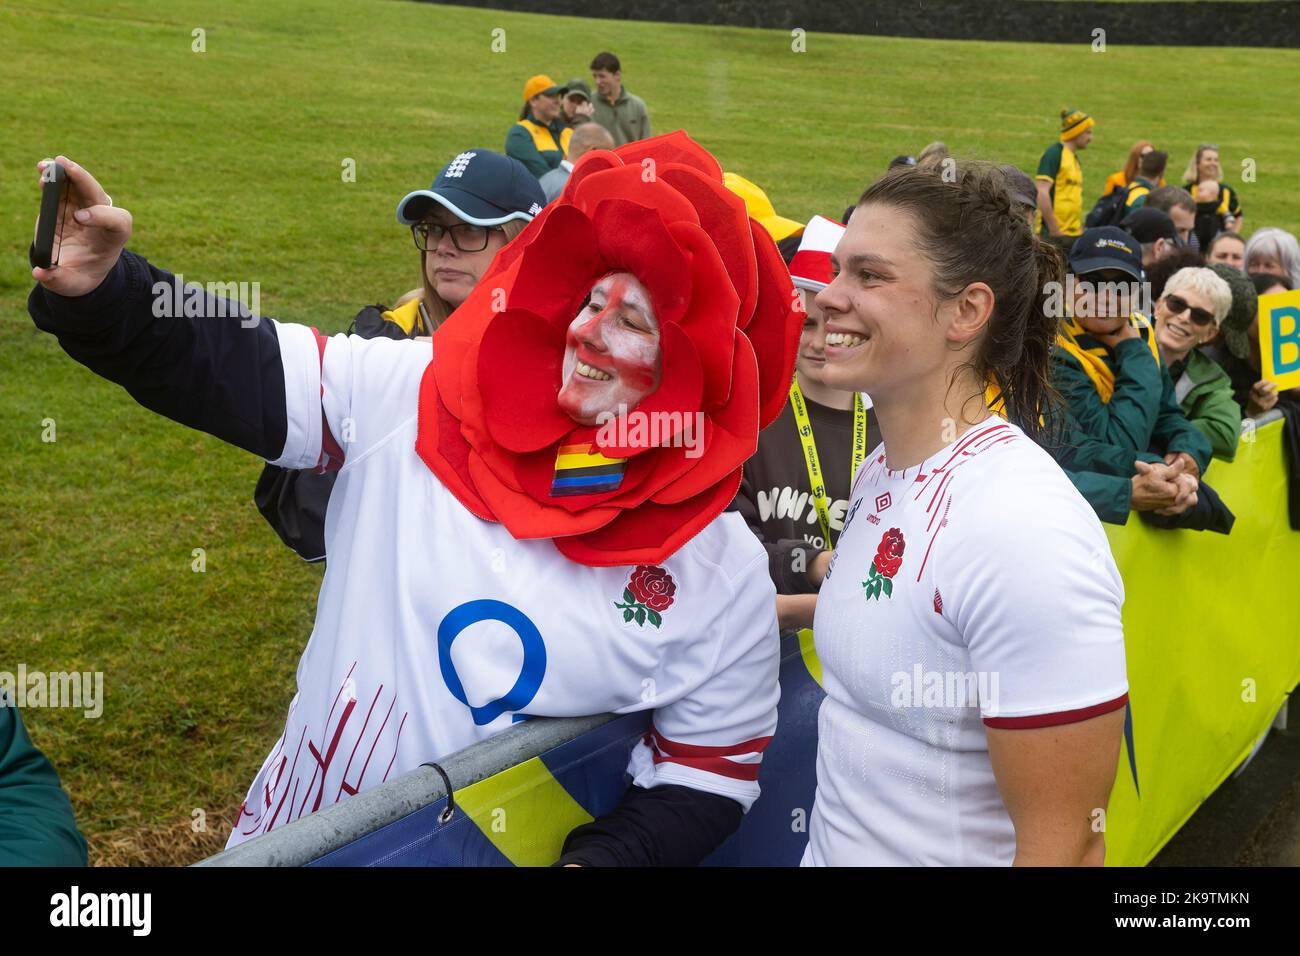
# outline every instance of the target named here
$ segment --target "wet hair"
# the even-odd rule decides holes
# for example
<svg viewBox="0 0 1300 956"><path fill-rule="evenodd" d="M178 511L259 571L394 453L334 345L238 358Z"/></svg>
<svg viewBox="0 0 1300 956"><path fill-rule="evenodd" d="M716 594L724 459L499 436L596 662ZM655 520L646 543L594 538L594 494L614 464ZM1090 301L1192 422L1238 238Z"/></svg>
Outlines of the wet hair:
<svg viewBox="0 0 1300 956"><path fill-rule="evenodd" d="M969 367L979 382L995 383L1005 407L1004 416L1040 443L1055 434L1059 399L1050 382L1050 361L1058 330L1058 318L1047 309L1049 295L1064 281L1064 264L1055 248L1035 236L1003 170L989 163L961 163L954 181L946 181L937 170L892 169L865 190L858 205L880 204L911 213L921 252L934 267L933 292L940 300L956 297L969 283L985 282L994 294L993 310Z"/></svg>

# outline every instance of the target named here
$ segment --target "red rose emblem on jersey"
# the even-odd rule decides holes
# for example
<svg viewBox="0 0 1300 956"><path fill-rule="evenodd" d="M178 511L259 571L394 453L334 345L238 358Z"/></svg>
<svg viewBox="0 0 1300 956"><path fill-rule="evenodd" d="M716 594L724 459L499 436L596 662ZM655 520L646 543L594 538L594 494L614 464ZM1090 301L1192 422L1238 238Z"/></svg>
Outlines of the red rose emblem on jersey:
<svg viewBox="0 0 1300 956"><path fill-rule="evenodd" d="M662 567L642 565L636 568L632 575L628 586L637 602L644 604L647 608L661 612L667 609L673 602L676 586L671 576Z"/></svg>
<svg viewBox="0 0 1300 956"><path fill-rule="evenodd" d="M866 597L878 600L882 594L886 597L892 597L892 579L900 569L905 549L905 540L900 528L890 528L883 535L874 559L870 567L868 579L862 583Z"/></svg>
<svg viewBox="0 0 1300 956"><path fill-rule="evenodd" d="M795 309L792 282L774 242L726 185L718 161L681 131L607 150L592 150L577 163L559 200L546 206L519 236L500 251L469 297L434 334L433 358L421 386L416 452L462 504L477 517L502 523L517 540L547 538L571 561L592 566L656 567L719 515L735 497L744 462L754 454L759 431L779 415L786 402L803 318ZM669 422L656 442L616 443L632 433L623 414L607 430L577 423L558 404L568 329L596 282L612 272L631 272L648 291L660 324L661 379L634 411L645 421ZM553 485L560 448L581 445L624 464L620 483L588 494L554 495ZM702 423L696 449L679 438L688 419Z"/></svg>
<svg viewBox="0 0 1300 956"><path fill-rule="evenodd" d="M664 567L641 565L635 568L623 593L623 603L615 602L615 608L622 611L624 623L635 621L640 627L648 622L656 628L660 627L662 620L661 612L665 611L673 604L676 588L674 580Z"/></svg>
<svg viewBox="0 0 1300 956"><path fill-rule="evenodd" d="M879 575L888 578L893 578L900 567L905 547L905 541L900 529L896 528L891 528L883 535L876 554L874 564Z"/></svg>

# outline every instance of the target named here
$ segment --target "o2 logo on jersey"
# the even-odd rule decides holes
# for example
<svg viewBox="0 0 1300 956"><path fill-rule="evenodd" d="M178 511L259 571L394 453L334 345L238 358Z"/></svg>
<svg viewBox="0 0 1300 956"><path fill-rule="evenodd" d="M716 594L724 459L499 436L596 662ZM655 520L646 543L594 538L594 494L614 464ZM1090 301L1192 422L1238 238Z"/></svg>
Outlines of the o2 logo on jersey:
<svg viewBox="0 0 1300 956"><path fill-rule="evenodd" d="M546 648L540 632L528 616L508 603L489 599L482 599L464 603L452 610L442 621L438 628L437 645L441 675L451 693L469 709L476 725L486 725L505 713L521 711L532 700L540 688L547 665ZM482 621L498 621L514 630L523 647L523 661L519 676L506 695L477 707L470 705L460 679L451 658L451 645L458 635L468 627Z"/></svg>

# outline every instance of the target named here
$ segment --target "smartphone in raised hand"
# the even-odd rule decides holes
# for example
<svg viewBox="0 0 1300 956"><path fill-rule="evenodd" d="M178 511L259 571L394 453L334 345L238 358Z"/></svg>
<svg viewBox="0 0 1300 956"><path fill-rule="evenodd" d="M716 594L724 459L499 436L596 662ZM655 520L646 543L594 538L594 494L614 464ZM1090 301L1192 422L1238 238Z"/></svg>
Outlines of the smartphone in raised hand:
<svg viewBox="0 0 1300 956"><path fill-rule="evenodd" d="M67 211L69 189L66 170L60 163L51 161L45 166L41 174L42 189L40 210L34 241L29 251L31 266L48 269L57 265L65 216Z"/></svg>

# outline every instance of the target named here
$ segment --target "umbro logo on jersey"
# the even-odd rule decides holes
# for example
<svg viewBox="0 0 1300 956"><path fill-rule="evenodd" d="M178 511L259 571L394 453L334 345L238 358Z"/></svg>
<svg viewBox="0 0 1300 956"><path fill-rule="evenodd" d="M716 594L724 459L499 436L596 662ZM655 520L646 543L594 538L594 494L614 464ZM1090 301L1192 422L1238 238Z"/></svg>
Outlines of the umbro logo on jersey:
<svg viewBox="0 0 1300 956"><path fill-rule="evenodd" d="M473 152L464 152L456 156L448 166L445 176L447 178L458 178L462 177L469 163L477 154Z"/></svg>
<svg viewBox="0 0 1300 956"><path fill-rule="evenodd" d="M885 492L875 498L875 509L877 513L882 512L891 506L892 500L889 492Z"/></svg>

